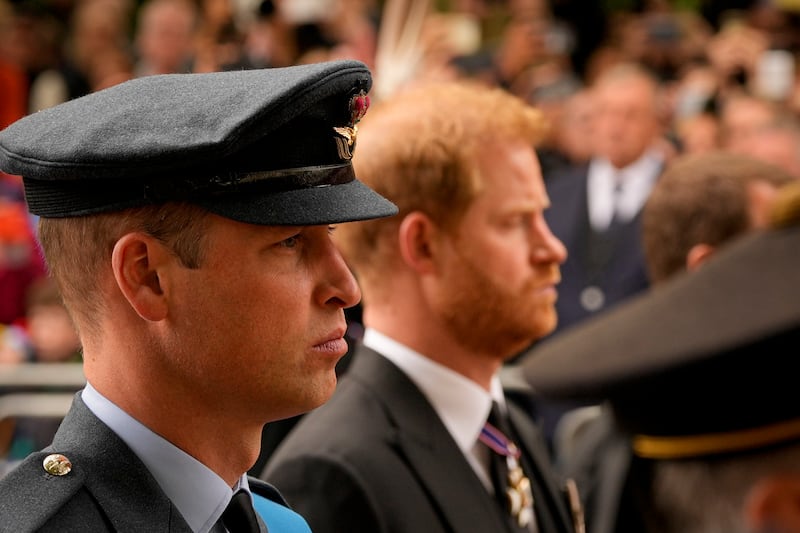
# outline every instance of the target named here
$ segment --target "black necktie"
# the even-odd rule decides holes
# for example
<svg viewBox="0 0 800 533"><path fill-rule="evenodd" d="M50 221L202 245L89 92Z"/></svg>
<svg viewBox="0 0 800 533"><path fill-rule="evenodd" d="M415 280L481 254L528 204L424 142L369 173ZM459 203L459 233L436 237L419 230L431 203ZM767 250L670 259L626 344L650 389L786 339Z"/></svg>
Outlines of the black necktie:
<svg viewBox="0 0 800 533"><path fill-rule="evenodd" d="M229 533L260 533L260 529L250 495L245 490L241 489L233 495L230 502L221 516L221 521Z"/></svg>
<svg viewBox="0 0 800 533"><path fill-rule="evenodd" d="M503 509L509 516L512 526L516 531L525 532L531 531L529 524L534 518L532 511L533 499L529 480L525 476L521 469L519 458L521 453L511 439L512 432L509 422L501 412L498 404L493 402L492 409L481 435L481 439L490 449L490 470L496 498Z"/></svg>
<svg viewBox="0 0 800 533"><path fill-rule="evenodd" d="M620 175L614 175L614 183L612 201L613 210L608 229L607 231L614 231L625 223L620 212L621 202L623 195L623 177Z"/></svg>

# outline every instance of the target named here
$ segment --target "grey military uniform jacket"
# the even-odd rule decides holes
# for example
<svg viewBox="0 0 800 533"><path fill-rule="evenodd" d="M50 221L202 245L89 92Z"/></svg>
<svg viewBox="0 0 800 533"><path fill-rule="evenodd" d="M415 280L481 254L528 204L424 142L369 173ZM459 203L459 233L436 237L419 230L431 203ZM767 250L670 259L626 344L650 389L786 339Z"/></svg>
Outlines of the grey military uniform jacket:
<svg viewBox="0 0 800 533"><path fill-rule="evenodd" d="M604 404L596 417L586 421L570 443L569 452L556 448L557 468L565 476L575 480L585 512L586 529L591 533L625 533L646 531L643 515L638 502L636 475L640 471L645 476L648 461L634 457L630 439L616 425L609 405Z"/></svg>
<svg viewBox="0 0 800 533"><path fill-rule="evenodd" d="M51 445L44 450L30 455L17 467L0 480L0 533L50 532L67 533L105 532L191 533L190 527L140 460L120 438L88 409L78 392ZM72 465L70 471L62 475L52 475L43 468L43 460L53 452L67 457ZM252 490L281 503L285 503L276 491L254 479Z"/></svg>

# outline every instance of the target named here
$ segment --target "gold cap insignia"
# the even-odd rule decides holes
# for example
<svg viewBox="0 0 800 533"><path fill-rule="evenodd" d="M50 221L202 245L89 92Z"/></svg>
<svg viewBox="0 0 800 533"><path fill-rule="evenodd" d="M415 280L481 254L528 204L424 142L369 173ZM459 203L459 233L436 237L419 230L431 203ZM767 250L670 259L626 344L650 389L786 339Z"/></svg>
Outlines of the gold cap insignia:
<svg viewBox="0 0 800 533"><path fill-rule="evenodd" d="M350 125L343 127L333 127L334 131L341 137L336 137L337 145L337 149L340 157L345 160L351 160L358 131L357 124L365 115L370 104L369 96L362 90L351 98L349 103L350 117Z"/></svg>

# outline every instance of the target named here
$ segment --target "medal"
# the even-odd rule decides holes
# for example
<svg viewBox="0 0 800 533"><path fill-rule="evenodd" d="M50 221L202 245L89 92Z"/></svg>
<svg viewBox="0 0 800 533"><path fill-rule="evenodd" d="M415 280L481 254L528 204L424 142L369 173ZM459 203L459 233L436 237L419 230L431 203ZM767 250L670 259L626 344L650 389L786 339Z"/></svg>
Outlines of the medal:
<svg viewBox="0 0 800 533"><path fill-rule="evenodd" d="M529 527L534 520L533 507L534 501L529 478L525 475L519 462L520 450L513 442L509 441L505 435L492 425L487 423L482 430L479 439L493 451L505 457L508 469L507 486L505 491L508 510L518 525L525 528Z"/></svg>
<svg viewBox="0 0 800 533"><path fill-rule="evenodd" d="M506 456L508 467L508 487L506 490L506 494L509 506L509 511L521 527L528 527L533 519L533 504L534 502L529 478L525 475L518 461L519 451L513 443L509 443L509 448L512 454Z"/></svg>

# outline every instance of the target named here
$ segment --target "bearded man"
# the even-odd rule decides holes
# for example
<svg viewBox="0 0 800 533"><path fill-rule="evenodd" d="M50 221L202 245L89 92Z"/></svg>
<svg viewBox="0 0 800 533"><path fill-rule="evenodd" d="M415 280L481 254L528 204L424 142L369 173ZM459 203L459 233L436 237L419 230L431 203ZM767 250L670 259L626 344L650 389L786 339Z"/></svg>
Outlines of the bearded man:
<svg viewBox="0 0 800 533"><path fill-rule="evenodd" d="M546 444L528 414L506 400L498 373L505 362L554 328L559 267L566 257L565 247L550 231L542 214L549 204L534 147L543 134L543 116L522 101L498 89L442 82L407 89L376 105L359 125L359 149L353 161L364 181L398 205L399 215L383 221L341 225L335 237L362 286L364 334L330 403L305 416L271 456L262 477L279 483L288 500L305 516L315 533L369 533L561 532L574 531L562 484L552 472Z"/></svg>

